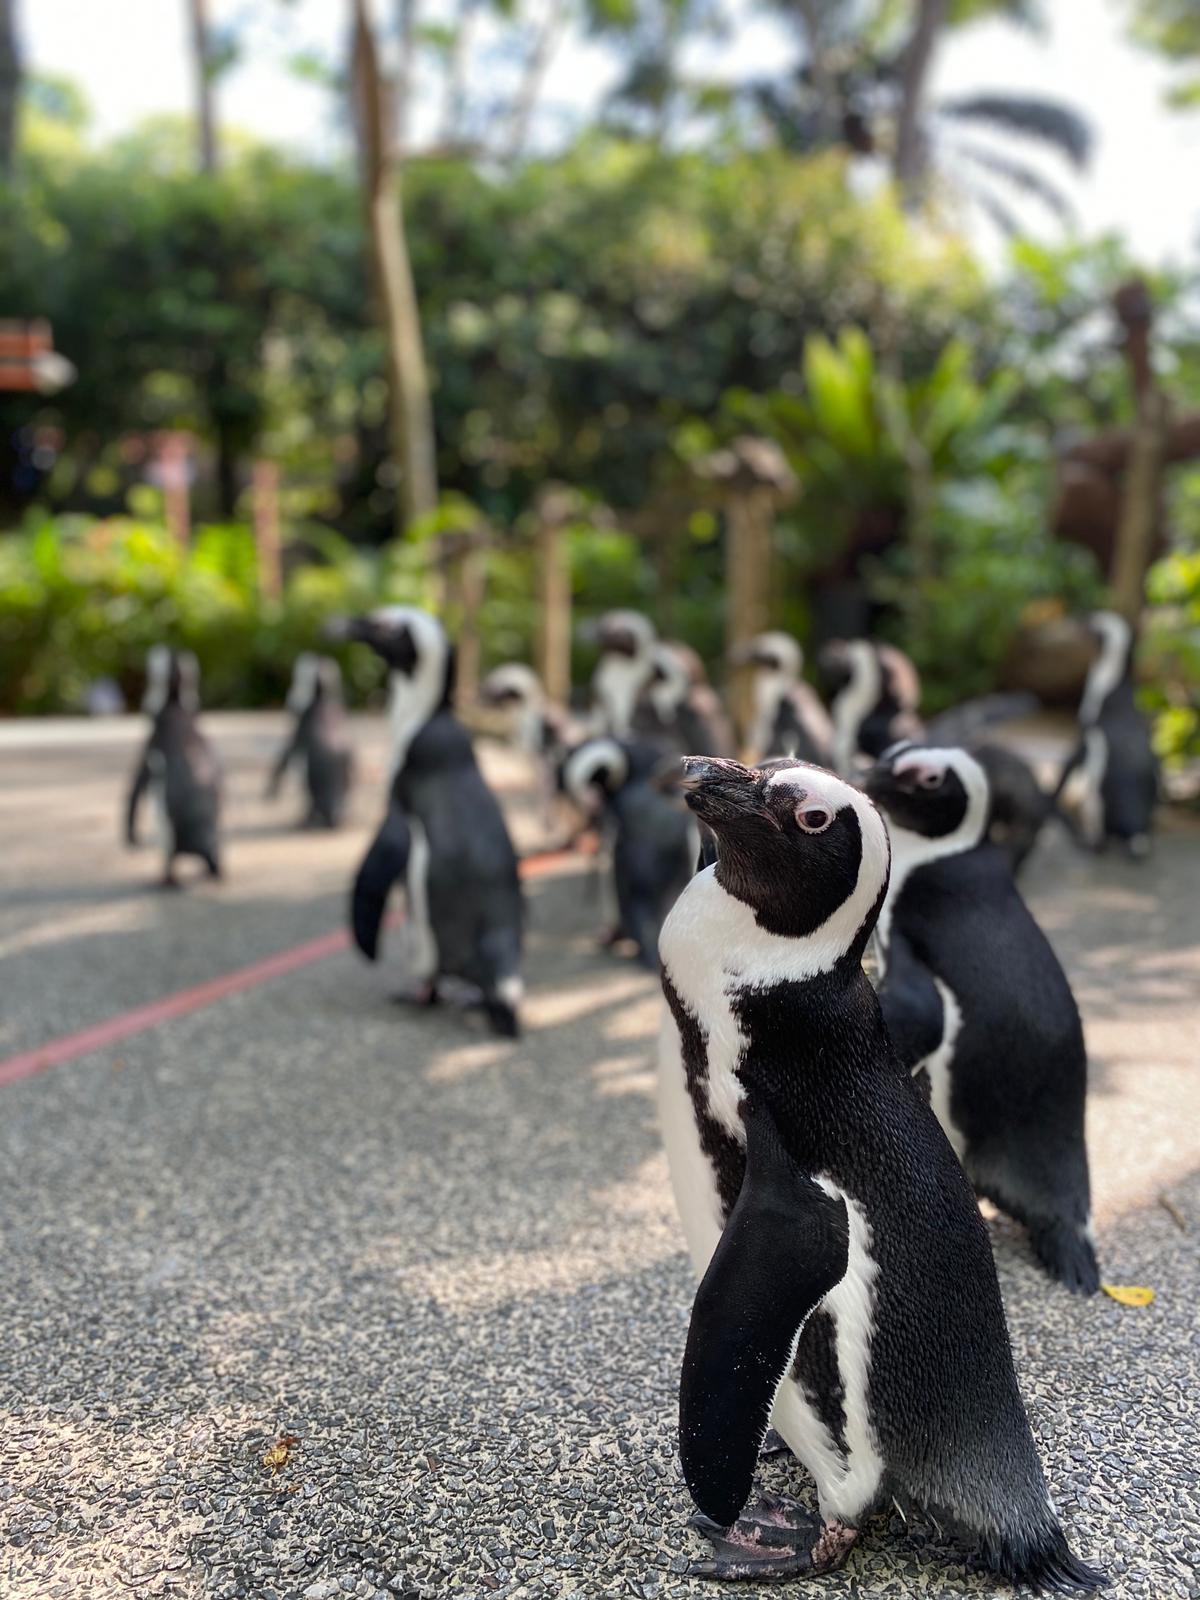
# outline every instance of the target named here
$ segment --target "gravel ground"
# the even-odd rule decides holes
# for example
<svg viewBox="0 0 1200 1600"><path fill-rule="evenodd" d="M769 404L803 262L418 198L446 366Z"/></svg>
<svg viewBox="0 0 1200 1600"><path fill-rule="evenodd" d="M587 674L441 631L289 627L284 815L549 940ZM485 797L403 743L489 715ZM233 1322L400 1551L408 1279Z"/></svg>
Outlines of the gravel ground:
<svg viewBox="0 0 1200 1600"><path fill-rule="evenodd" d="M654 1121L652 1060L657 988L635 968L596 954L585 878L540 881L532 890L529 1032L519 1044L491 1040L473 1015L406 1012L387 1003L388 977L342 954L0 1091L0 1595L15 1600L124 1595L209 1597L466 1596L678 1597L714 1592L683 1572L695 1542L674 1452L674 1394L691 1293ZM1032 895L1075 981L1088 1025L1095 1083L1089 1127L1105 1277L1158 1290L1146 1310L1065 1296L1034 1271L1018 1229L992 1224L1021 1380L1056 1499L1076 1550L1108 1567L1118 1596L1200 1596L1200 1487L1197 1476L1200 1100L1196 1071L1200 840L1178 825L1147 869L1081 860L1052 840L1032 863ZM47 738L35 747L0 728L7 785L0 806L0 1052L16 1050L334 927L374 806L368 793L344 837L300 835L256 799L276 723L213 718L232 777L230 883L173 898L143 892L154 863L117 850L115 815L131 749L129 729ZM830 1595L995 1594L934 1528L890 1517L872 1524L846 1570L812 1587ZM378 729L358 726L367 767L378 769ZM782 1487L798 1473L775 1461L763 1478Z"/></svg>

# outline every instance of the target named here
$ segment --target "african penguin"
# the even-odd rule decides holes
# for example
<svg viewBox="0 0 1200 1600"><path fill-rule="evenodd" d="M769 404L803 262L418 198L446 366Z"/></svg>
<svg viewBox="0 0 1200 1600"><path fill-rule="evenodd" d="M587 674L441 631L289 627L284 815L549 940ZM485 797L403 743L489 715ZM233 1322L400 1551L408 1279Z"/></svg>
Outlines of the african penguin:
<svg viewBox="0 0 1200 1600"><path fill-rule="evenodd" d="M560 820L557 809L557 776L562 759L571 742L570 723L567 711L550 701L536 672L525 663L511 662L495 667L484 679L479 688L480 703L497 714L508 740L529 759L535 771L543 830L547 833L557 832Z"/></svg>
<svg viewBox="0 0 1200 1600"><path fill-rule="evenodd" d="M469 736L453 713L454 650L440 622L417 608L391 605L342 624L342 636L368 644L388 664L391 747L389 811L355 878L351 907L351 926L357 946L370 960L376 959L387 896L396 880L405 876L411 962L419 1004L436 1001L439 978L453 975L479 987L493 1030L510 1038L518 1034L523 909L516 857L499 804L481 776Z"/></svg>
<svg viewBox="0 0 1200 1600"><path fill-rule="evenodd" d="M698 830L683 805L664 791L662 777L663 752L657 746L617 740L604 736L588 740L571 752L563 763L563 788L586 815L602 808L611 842L612 874L617 913L616 930L605 942L612 945L624 936L634 941L642 965L657 971L658 934L664 917L694 869L699 849Z"/></svg>
<svg viewBox="0 0 1200 1600"><path fill-rule="evenodd" d="M905 1067L927 1082L933 1108L977 1192L1028 1226L1033 1250L1049 1274L1080 1293L1094 1293L1099 1285L1090 1213L1088 1164L1084 1132L1087 1062L1080 1015L1063 968L1014 885L1011 868L984 832L989 807L988 780L978 761L965 751L902 743L886 754L865 779L866 791L886 817L892 845L892 879L877 928L882 1011Z"/></svg>
<svg viewBox="0 0 1200 1600"><path fill-rule="evenodd" d="M785 632L763 632L733 654L735 663L753 668L754 720L748 741L755 761L786 754L827 767L833 760L834 733L830 716L815 690L802 677L804 654L798 642Z"/></svg>
<svg viewBox="0 0 1200 1600"><path fill-rule="evenodd" d="M160 824L160 841L164 856L162 887L179 888L173 864L179 855L194 855L204 862L212 879L221 877L218 827L221 781L218 761L195 720L199 707L199 669L194 655L155 645L147 656L147 684L142 706L154 725L134 773L126 810L126 840L131 847L138 843L138 812L145 793L153 793Z"/></svg>
<svg viewBox="0 0 1200 1600"><path fill-rule="evenodd" d="M630 734L636 705L653 672L653 648L656 641L656 630L648 617L631 609L605 612L593 629L600 648L600 657L591 681L591 694L594 708L595 732L623 738Z"/></svg>
<svg viewBox="0 0 1200 1600"><path fill-rule="evenodd" d="M1061 810L1077 840L1097 851L1111 838L1122 843L1131 856L1138 858L1148 855L1160 780L1147 720L1136 703L1132 673L1133 634L1128 622L1117 613L1103 611L1093 614L1090 627L1098 642L1098 652L1088 674L1078 715L1080 738L1061 775L1057 792L1065 803Z"/></svg>
<svg viewBox="0 0 1200 1600"><path fill-rule="evenodd" d="M923 724L918 712L921 693L920 678L912 661L896 647L873 640L832 641L821 654L823 672L834 687L831 708L834 731L832 766L844 777L851 777L900 738L921 738L940 745L967 744L989 773L991 802L987 835L1006 852L1015 873L1029 855L1054 805L1021 755L1001 744L981 742L989 724L1027 713L1036 703L1027 695L986 695L950 708Z"/></svg>
<svg viewBox="0 0 1200 1600"><path fill-rule="evenodd" d="M273 767L267 790L268 799L276 797L288 766L303 759L309 805L305 825L319 824L331 829L340 826L353 770L353 759L342 702L340 668L335 660L304 651L296 659L286 704L294 719L292 730Z"/></svg>
<svg viewBox="0 0 1200 1600"><path fill-rule="evenodd" d="M897 1058L860 959L888 887L889 847L883 821L865 796L820 768L789 761L751 770L734 762L695 758L684 761L687 801L718 837L718 860L691 880L664 924L660 940L666 1008L660 1054L660 1108L673 1185L700 1285L691 1316L680 1386L680 1446L684 1475L717 1558L692 1568L697 1575L769 1580L827 1571L843 1563L866 1516L893 1496L953 1521L999 1574L1048 1587L1094 1588L1103 1580L1072 1555L1054 1511L1019 1394L988 1237L968 1182L933 1114ZM782 1494L751 1498L756 1462L770 1421L817 1482L819 1516Z"/></svg>
<svg viewBox="0 0 1200 1600"><path fill-rule="evenodd" d="M720 701L707 679L700 656L688 646L676 641L661 641L652 646L650 675L638 699L631 720L631 736L655 743L674 754L692 753L731 754L734 748L733 732Z"/></svg>

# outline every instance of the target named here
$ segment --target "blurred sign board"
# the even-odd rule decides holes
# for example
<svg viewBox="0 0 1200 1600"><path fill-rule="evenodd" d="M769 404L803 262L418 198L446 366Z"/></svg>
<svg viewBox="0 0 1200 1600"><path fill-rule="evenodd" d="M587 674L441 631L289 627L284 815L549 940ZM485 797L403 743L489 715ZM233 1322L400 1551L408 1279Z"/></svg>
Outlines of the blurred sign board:
<svg viewBox="0 0 1200 1600"><path fill-rule="evenodd" d="M0 319L0 391L52 394L73 383L77 371L72 363L54 349L50 323L45 319L22 320Z"/></svg>

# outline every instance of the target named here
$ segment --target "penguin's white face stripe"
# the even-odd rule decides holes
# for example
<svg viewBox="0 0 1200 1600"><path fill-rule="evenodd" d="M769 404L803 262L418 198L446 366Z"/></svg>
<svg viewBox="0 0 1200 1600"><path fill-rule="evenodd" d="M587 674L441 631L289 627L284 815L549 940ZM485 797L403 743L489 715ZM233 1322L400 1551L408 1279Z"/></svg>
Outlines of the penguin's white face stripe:
<svg viewBox="0 0 1200 1600"><path fill-rule="evenodd" d="M691 685L687 670L675 651L668 646L659 644L653 648L651 660L651 671L662 675L662 681L652 682L649 691L651 701L659 715L665 720L671 720L687 697Z"/></svg>
<svg viewBox="0 0 1200 1600"><path fill-rule="evenodd" d="M896 647L886 643L880 643L875 646L883 671L886 675L892 694L903 709L914 712L919 705L921 692L919 676L911 659Z"/></svg>
<svg viewBox="0 0 1200 1600"><path fill-rule="evenodd" d="M832 966L849 947L888 879L891 860L891 847L887 828L875 805L860 791L826 769L804 764L778 769L768 780L767 788L804 792L804 810L824 807L832 818L840 810L849 808L856 814L862 842L862 856L855 890L826 923L800 943L816 942L815 947L835 951L828 965Z"/></svg>
<svg viewBox="0 0 1200 1600"><path fill-rule="evenodd" d="M303 652L296 658L286 703L287 707L295 713L300 713L310 704L319 673L319 659L313 652Z"/></svg>
<svg viewBox="0 0 1200 1600"><path fill-rule="evenodd" d="M565 764L563 777L564 787L571 798L585 811L594 811L598 803L594 787L597 776L601 771L607 771L609 778L606 787L611 790L619 789L628 775L628 759L618 743L613 739L599 738L588 742L572 753Z"/></svg>
<svg viewBox="0 0 1200 1600"><path fill-rule="evenodd" d="M155 645L148 651L146 665L147 680L141 708L149 716L156 717L165 705L168 689L170 666L170 651L165 645Z"/></svg>
<svg viewBox="0 0 1200 1600"><path fill-rule="evenodd" d="M835 764L844 777L854 770L857 756L859 727L882 696L882 675L878 656L870 641L858 639L846 642L844 649L850 672L849 680L832 701L831 713L835 736L834 745Z"/></svg>
<svg viewBox="0 0 1200 1600"><path fill-rule="evenodd" d="M428 613L411 606L391 606L377 609L370 614L373 621L392 628L408 626L417 652L417 663L411 675L395 671L389 672L389 720L391 725L392 747L390 772L393 779L403 766L412 740L437 709L443 697L449 653L449 640L441 623Z"/></svg>
<svg viewBox="0 0 1200 1600"><path fill-rule="evenodd" d="M540 681L532 668L523 663L512 662L500 665L488 674L483 685L485 692L519 696L523 705L541 707L544 695Z"/></svg>
<svg viewBox="0 0 1200 1600"><path fill-rule="evenodd" d="M898 896L907 878L917 868L948 856L972 849L982 841L986 828L990 797L988 782L982 766L966 751L958 748L927 747L907 743L902 746L903 753L894 760L893 770L900 772L916 770L932 773L953 771L958 777L967 795L967 807L960 825L949 834L933 837L917 834L889 822L888 829L891 838L892 870L887 896L876 928L876 945L881 971L885 971L892 916Z"/></svg>
<svg viewBox="0 0 1200 1600"><path fill-rule="evenodd" d="M1101 641L1100 653L1089 670L1078 715L1080 722L1086 726L1098 717L1107 698L1122 680L1126 671L1132 640L1132 631L1127 621L1117 613L1105 611L1093 614L1091 622Z"/></svg>

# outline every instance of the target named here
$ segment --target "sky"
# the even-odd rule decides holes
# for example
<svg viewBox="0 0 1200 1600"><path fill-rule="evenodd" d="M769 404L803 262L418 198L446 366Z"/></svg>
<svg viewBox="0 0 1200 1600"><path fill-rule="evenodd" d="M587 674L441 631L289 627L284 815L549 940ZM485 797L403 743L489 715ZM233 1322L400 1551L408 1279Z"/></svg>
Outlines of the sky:
<svg viewBox="0 0 1200 1600"><path fill-rule="evenodd" d="M1091 169L1083 178L1062 171L1085 236L1115 228L1126 234L1138 256L1150 263L1194 262L1200 240L1200 114L1171 114L1161 104L1168 71L1157 59L1133 49L1122 36L1116 0L1046 0L1051 29L1040 38L994 22L963 31L946 46L935 68L934 93L947 96L998 87L1056 94L1087 114L1099 138ZM69 76L85 90L98 138L126 130L156 112L187 112L192 104L185 0L18 0L25 53L32 69ZM286 66L289 55L307 48L331 61L344 54L347 0L296 0L281 22L257 22L245 60L221 83L219 113L223 123L317 155L331 154L341 138L326 90L297 80ZM600 97L615 78L613 62L599 46L574 42L558 54L549 76L541 136L548 137ZM731 39L693 47L691 64L707 73L734 76L775 69L790 47L776 24L751 10L747 0L734 0L739 20ZM264 0L209 0L216 23L271 12Z"/></svg>

